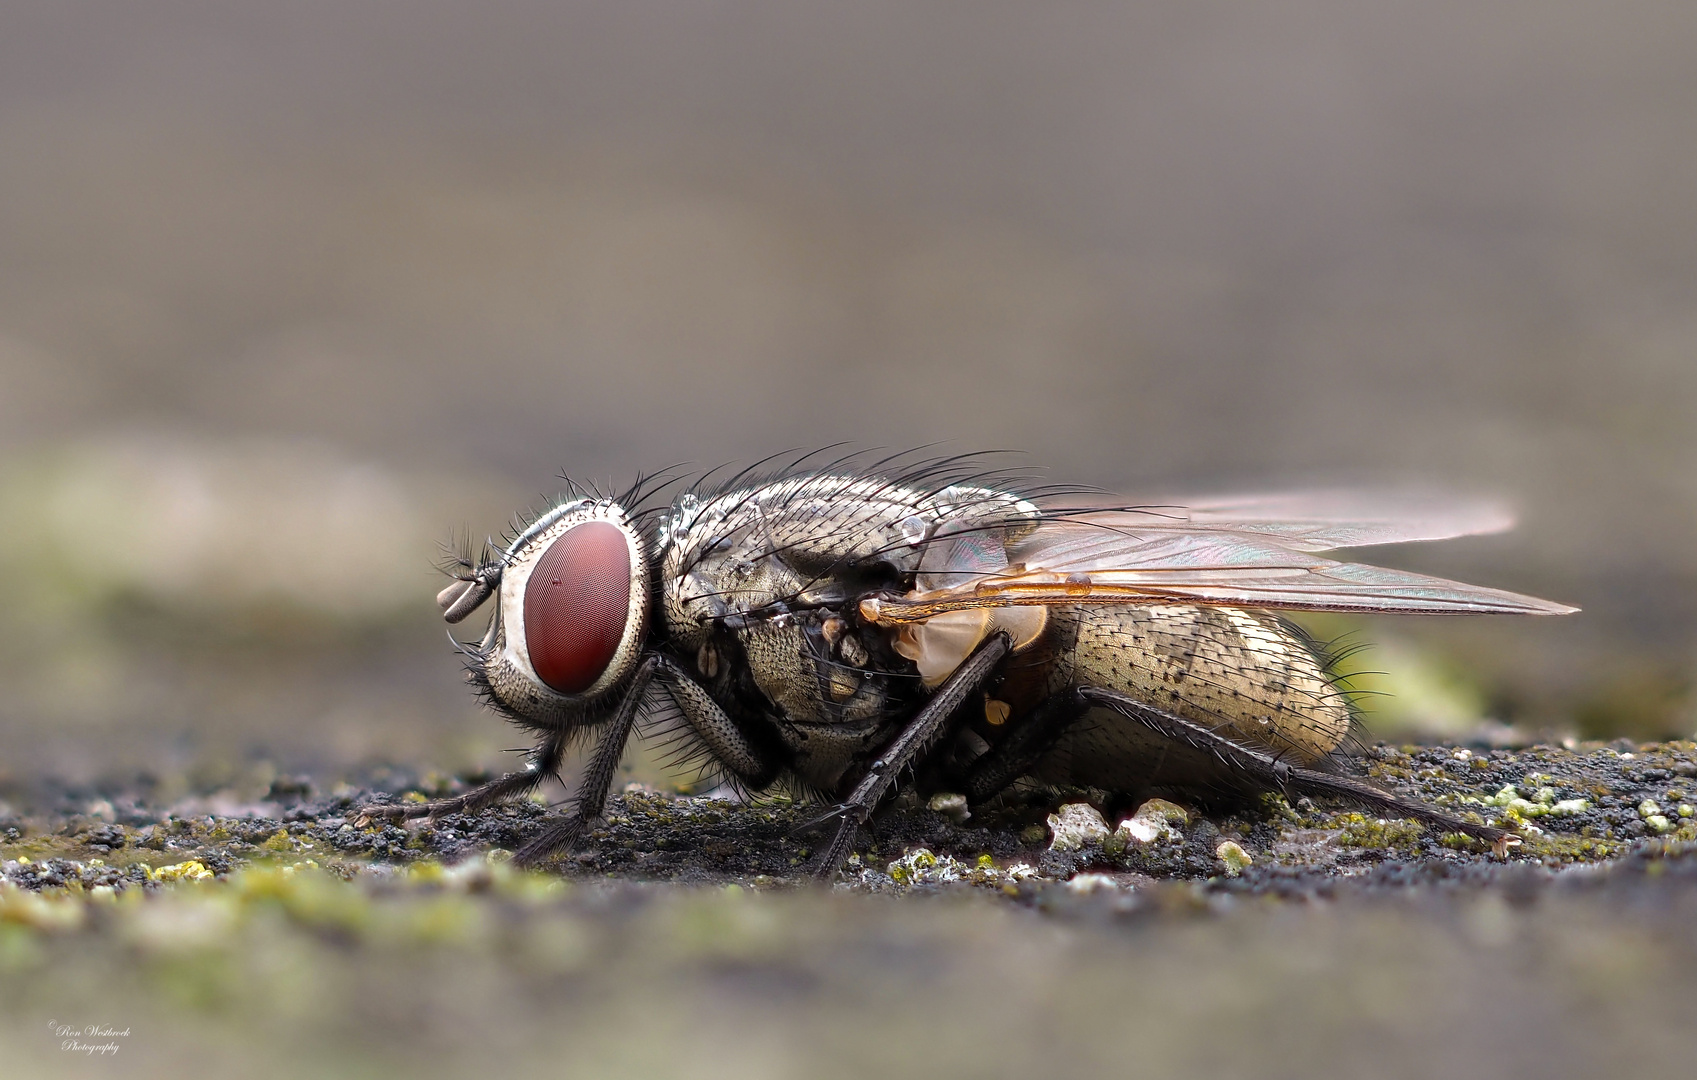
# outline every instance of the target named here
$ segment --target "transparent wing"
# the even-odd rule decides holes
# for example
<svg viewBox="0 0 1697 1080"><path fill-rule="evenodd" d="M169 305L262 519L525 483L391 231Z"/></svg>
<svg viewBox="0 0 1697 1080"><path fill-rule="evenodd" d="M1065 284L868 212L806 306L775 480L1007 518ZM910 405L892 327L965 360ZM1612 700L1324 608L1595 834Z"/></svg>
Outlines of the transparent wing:
<svg viewBox="0 0 1697 1080"><path fill-rule="evenodd" d="M1479 503L1447 511L1438 506L1406 508L1390 499L1375 507L1355 495L1267 497L1138 510L1067 512L1050 517L1006 545L1005 565L939 566L921 579L919 589L900 598L869 600L862 613L886 625L918 622L946 612L988 607L1090 603L1188 603L1280 609L1441 614L1565 614L1578 609L1524 595L1407 572L1323 558L1314 551L1502 530L1511 520L1498 508Z"/></svg>
<svg viewBox="0 0 1697 1080"><path fill-rule="evenodd" d="M1515 518L1502 504L1487 500L1461 500L1425 492L1370 493L1340 490L1314 491L1187 500L1123 510L1069 512L1044 523L1041 541L1052 563L1076 549L1079 562L1090 560L1092 550L1117 551L1123 538L1137 539L1163 533L1226 533L1269 540L1288 550L1309 552L1496 533L1511 529Z"/></svg>

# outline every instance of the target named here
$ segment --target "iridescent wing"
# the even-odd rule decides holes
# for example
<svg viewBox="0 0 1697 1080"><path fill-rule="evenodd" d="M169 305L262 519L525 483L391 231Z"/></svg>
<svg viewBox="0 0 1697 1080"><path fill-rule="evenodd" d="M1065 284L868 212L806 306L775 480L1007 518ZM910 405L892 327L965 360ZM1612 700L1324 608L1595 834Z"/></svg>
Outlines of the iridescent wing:
<svg viewBox="0 0 1697 1080"><path fill-rule="evenodd" d="M1320 557L1316 551L1499 531L1512 524L1506 512L1484 503L1447 509L1434 503L1414 506L1338 493L1205 501L1132 510L1052 512L1005 542L1005 565L941 565L947 559L929 559L939 572L921 577L920 588L899 598L875 598L861 605L864 617L886 626L921 622L949 612L996 607L1091 603L1184 603L1276 609L1439 614L1565 614L1576 608L1519 594L1412 573Z"/></svg>
<svg viewBox="0 0 1697 1080"><path fill-rule="evenodd" d="M1512 514L1499 503L1482 500L1465 501L1417 491L1381 494L1335 490L1187 500L1123 510L1062 512L1045 521L1045 553L1052 564L1069 557L1088 562L1093 546L1109 552L1123 549L1125 538L1152 537L1162 533L1233 534L1250 540L1263 539L1291 551L1318 552L1345 548L1443 539L1508 531L1515 523Z"/></svg>

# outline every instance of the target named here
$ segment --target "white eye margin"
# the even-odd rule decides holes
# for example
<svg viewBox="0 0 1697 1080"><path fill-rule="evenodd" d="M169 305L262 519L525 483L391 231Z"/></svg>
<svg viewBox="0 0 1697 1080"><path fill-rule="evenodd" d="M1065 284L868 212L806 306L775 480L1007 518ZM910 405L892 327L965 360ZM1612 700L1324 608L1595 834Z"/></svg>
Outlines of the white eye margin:
<svg viewBox="0 0 1697 1080"><path fill-rule="evenodd" d="M557 714L562 708L599 697L625 678L635 667L645 637L649 605L647 558L641 537L631 525L623 507L612 501L577 500L551 510L522 532L504 554L506 562L499 589L498 614L500 628L495 655L487 662L491 669L488 679L503 703L526 715ZM525 601L533 570L556 540L570 530L593 521L613 525L624 539L630 574L628 607L620 639L602 673L578 694L563 693L543 681L533 666L526 634ZM513 694L503 691L516 681L523 683L525 701L511 700Z"/></svg>

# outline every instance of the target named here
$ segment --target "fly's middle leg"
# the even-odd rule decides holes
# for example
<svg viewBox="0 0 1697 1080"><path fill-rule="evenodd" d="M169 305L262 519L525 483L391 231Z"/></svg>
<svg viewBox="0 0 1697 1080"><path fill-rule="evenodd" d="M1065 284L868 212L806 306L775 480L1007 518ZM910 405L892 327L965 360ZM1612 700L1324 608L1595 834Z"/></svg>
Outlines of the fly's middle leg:
<svg viewBox="0 0 1697 1080"><path fill-rule="evenodd" d="M1008 734L990 750L971 763L965 782L965 794L970 805L976 806L999 794L1018 778L1029 773L1038 762L1092 706L1075 688L1050 696L1018 722Z"/></svg>
<svg viewBox="0 0 1697 1080"><path fill-rule="evenodd" d="M956 669L888 746L883 749L845 801L803 829L836 821L837 827L827 852L814 871L816 877L827 878L835 873L847 857L857 829L864 824L900 774L926 753L944 733L948 721L959 711L961 704L989 681L1012 647L1008 634L999 633L982 643L974 654Z"/></svg>

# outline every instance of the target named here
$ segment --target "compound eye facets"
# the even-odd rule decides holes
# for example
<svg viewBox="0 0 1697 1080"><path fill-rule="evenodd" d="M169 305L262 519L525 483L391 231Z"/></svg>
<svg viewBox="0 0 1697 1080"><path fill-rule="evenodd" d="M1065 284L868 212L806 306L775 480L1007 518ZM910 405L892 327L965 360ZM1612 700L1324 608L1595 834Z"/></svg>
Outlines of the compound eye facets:
<svg viewBox="0 0 1697 1080"><path fill-rule="evenodd" d="M593 521L578 525L561 534L538 559L525 588L524 605L525 638L531 665L542 682L561 694L581 695L602 676L618 651L630 614L631 565L628 541L619 528L606 522Z"/></svg>

